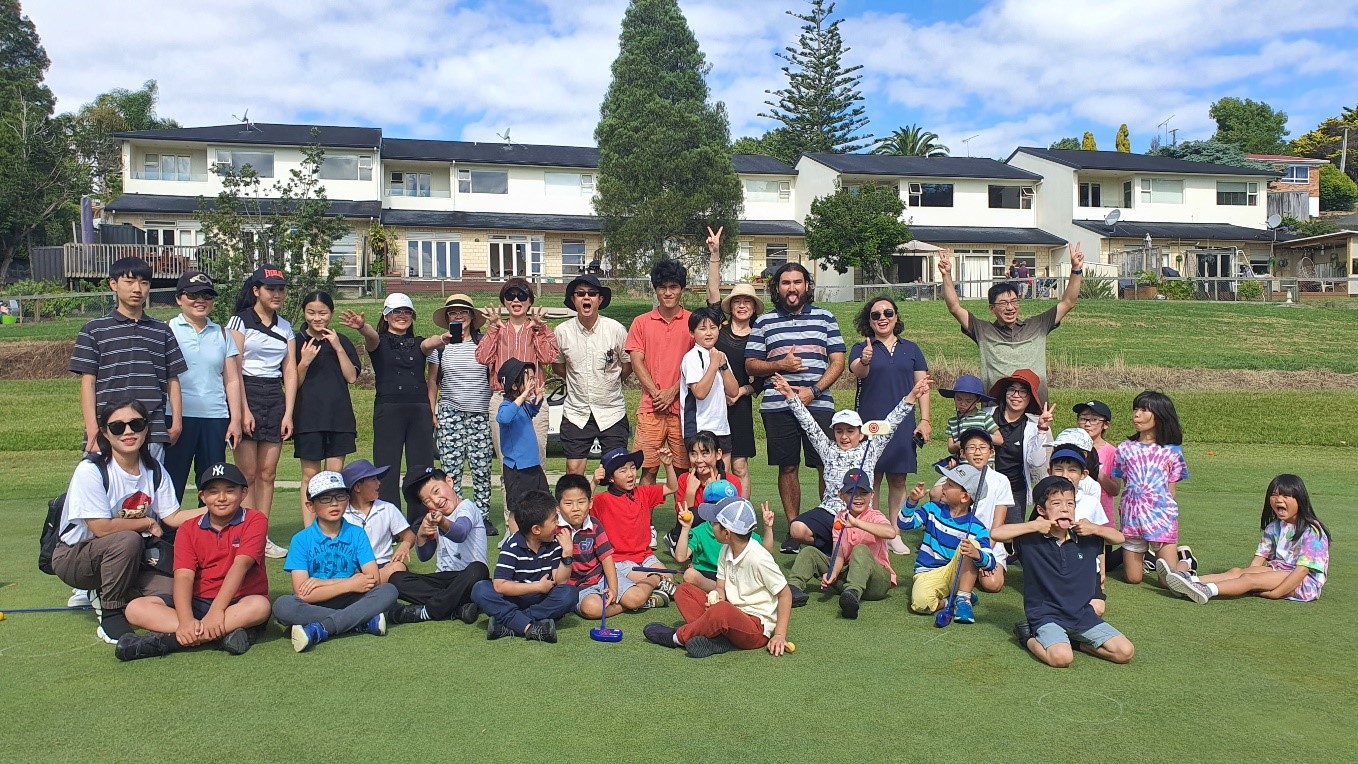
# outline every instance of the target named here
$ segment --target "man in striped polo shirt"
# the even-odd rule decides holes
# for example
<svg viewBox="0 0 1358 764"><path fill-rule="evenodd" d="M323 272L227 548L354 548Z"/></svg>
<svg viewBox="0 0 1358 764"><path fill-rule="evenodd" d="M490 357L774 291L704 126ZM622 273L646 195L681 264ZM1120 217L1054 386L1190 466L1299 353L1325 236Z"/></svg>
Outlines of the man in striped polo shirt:
<svg viewBox="0 0 1358 764"><path fill-rule="evenodd" d="M830 312L810 304L813 286L808 270L799 263L791 262L778 267L769 282L768 288L774 309L755 318L746 347L745 358L746 369L751 377L766 378L779 373L786 380L828 437L835 404L828 390L841 375L845 367L845 345L835 318ZM824 492L823 465L812 443L791 412L784 396L776 394L763 396L759 409L765 428L769 465L779 467L778 487L784 513L790 523L800 513L801 491L799 477L799 460L804 453L806 465L817 470L820 481L820 493ZM790 538L782 546L783 553L796 554L797 543Z"/></svg>

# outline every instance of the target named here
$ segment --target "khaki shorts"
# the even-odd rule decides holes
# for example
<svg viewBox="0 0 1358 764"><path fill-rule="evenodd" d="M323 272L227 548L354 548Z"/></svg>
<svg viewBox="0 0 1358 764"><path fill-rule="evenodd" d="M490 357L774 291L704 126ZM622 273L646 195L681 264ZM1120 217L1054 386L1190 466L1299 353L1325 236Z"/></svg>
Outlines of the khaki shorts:
<svg viewBox="0 0 1358 764"><path fill-rule="evenodd" d="M952 592L953 581L958 569L958 562L960 555L954 554L953 558L945 565L935 569L916 573L913 580L910 598L910 609L914 612L924 614L937 612Z"/></svg>
<svg viewBox="0 0 1358 764"><path fill-rule="evenodd" d="M637 416L637 426L633 446L634 450L642 450L644 457L642 467L652 469L657 467L661 464L659 456L661 446L667 444L673 457L673 464L677 469L686 470L690 466L685 443L682 434L680 419L676 414L660 414L638 411Z"/></svg>

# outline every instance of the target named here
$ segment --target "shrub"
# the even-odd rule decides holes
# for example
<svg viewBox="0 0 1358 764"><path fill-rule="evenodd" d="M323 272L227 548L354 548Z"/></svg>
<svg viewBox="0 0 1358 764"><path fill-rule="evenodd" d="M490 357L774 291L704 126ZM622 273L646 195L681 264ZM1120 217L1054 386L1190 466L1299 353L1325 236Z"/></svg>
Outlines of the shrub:
<svg viewBox="0 0 1358 764"><path fill-rule="evenodd" d="M1354 181L1332 164L1321 165L1320 178L1320 206L1322 211L1352 211L1358 202L1358 185Z"/></svg>
<svg viewBox="0 0 1358 764"><path fill-rule="evenodd" d="M1185 279L1164 279L1159 285L1159 291L1167 300L1188 300L1193 298L1195 289L1193 281Z"/></svg>
<svg viewBox="0 0 1358 764"><path fill-rule="evenodd" d="M64 283L56 280L44 281L25 279L10 284L2 293L6 296L19 297L39 295L56 295L71 294L71 297L51 297L40 301L24 301L19 304L25 318L39 317L45 319L58 318L89 311L103 312L107 299L103 296L77 296L65 287ZM76 292L107 292L96 283L84 282L77 286ZM41 314L35 316L34 311L40 308Z"/></svg>
<svg viewBox="0 0 1358 764"><path fill-rule="evenodd" d="M1263 287L1259 281L1253 280L1239 282L1237 293L1238 299L1254 301L1261 299L1263 295Z"/></svg>
<svg viewBox="0 0 1358 764"><path fill-rule="evenodd" d="M1114 280L1106 278L1088 277L1082 280L1079 292L1079 300L1098 299L1112 299L1114 292Z"/></svg>

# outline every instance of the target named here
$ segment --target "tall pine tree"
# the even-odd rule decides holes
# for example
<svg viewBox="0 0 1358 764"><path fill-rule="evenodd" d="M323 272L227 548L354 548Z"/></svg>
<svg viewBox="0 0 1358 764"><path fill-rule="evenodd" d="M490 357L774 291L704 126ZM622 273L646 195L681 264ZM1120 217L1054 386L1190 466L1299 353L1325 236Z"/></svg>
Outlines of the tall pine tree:
<svg viewBox="0 0 1358 764"><path fill-rule="evenodd" d="M711 102L704 77L709 67L675 0L632 0L622 22L619 55L612 65L613 80L603 102L595 135L600 151L597 194L594 203L614 271L629 274L645 271L653 260L670 252L693 255L705 239L707 227L725 226L724 256L735 252L743 193L729 154L729 126L724 104Z"/></svg>
<svg viewBox="0 0 1358 764"><path fill-rule="evenodd" d="M850 49L844 46L839 29L842 19L829 20L835 9L835 3L823 0L810 0L811 9L807 14L787 13L804 22L796 47L788 47L777 55L788 64L781 69L788 79L787 87L774 91L765 91L776 98L765 103L771 108L758 116L777 120L787 129L796 148L792 161L796 161L796 154L818 152L850 153L859 151L872 144L872 136L859 133L868 123L859 88L862 77L856 74L863 66L843 67L842 58Z"/></svg>

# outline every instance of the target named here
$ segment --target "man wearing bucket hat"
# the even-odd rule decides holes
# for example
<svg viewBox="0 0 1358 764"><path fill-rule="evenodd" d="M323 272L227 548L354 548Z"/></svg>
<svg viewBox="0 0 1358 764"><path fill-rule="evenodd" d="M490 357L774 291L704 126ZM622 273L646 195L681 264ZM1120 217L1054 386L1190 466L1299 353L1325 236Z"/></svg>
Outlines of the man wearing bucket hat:
<svg viewBox="0 0 1358 764"><path fill-rule="evenodd" d="M453 342L435 351L431 359L435 369L434 379L437 389L434 408L436 421L435 442L442 468L452 476L455 485L461 486L464 465L470 465L474 500L482 513L488 533L498 533L488 516L491 493L491 475L494 455L492 417L487 411L493 393L486 366L479 359L482 326L487 322L485 316L478 314L468 295L459 293L449 296L442 307L434 312L435 325L450 331Z"/></svg>
<svg viewBox="0 0 1358 764"><path fill-rule="evenodd" d="M719 308L725 318L721 326L715 347L727 356L731 371L737 382L736 401L729 405L727 415L731 439L731 450L728 454L730 469L748 493L749 479L748 460L757 454L753 420L754 397L758 391L756 380L751 377L745 367L745 352L754 319L765 311L764 303L750 282L736 283L725 300L721 296L721 269L720 258L722 227L714 232L709 226L707 244L711 254L707 284L707 298L709 307Z"/></svg>
<svg viewBox="0 0 1358 764"><path fill-rule="evenodd" d="M491 396L487 408L491 422L490 429L495 459L503 459L499 429L494 420L495 414L504 398L503 389L497 378L501 365L511 358L536 365L541 370L558 359L560 351L555 334L545 322L543 309L534 307L535 296L532 284L522 277L513 277L505 282L499 292L500 307L488 307L481 310L479 318L486 325L485 336L478 341L475 360L489 368ZM548 406L543 406L533 421L537 437L540 460L545 463L549 419ZM502 320L502 307L508 314L508 318Z"/></svg>
<svg viewBox="0 0 1358 764"><path fill-rule="evenodd" d="M611 292L594 274L583 274L572 279L566 286L564 305L576 311L576 316L557 326L554 333L560 351L552 364L553 372L566 380L566 393L561 424L561 442L569 473L585 475L585 463L594 440L599 439L603 453L616 448L625 448L630 432L625 401L622 394L622 383L631 373L631 360L625 349L627 331L618 321L599 314L611 301Z"/></svg>
<svg viewBox="0 0 1358 764"><path fill-rule="evenodd" d="M972 375L960 375L952 388L940 389L940 395L954 400L956 414L948 419L945 430L948 439L947 446L949 453L957 455L960 451L960 434L969 429L981 429L992 435L992 445L998 446L1003 441L998 434L998 426L989 412L982 408L981 404L989 404L994 401L985 391L980 378Z"/></svg>

